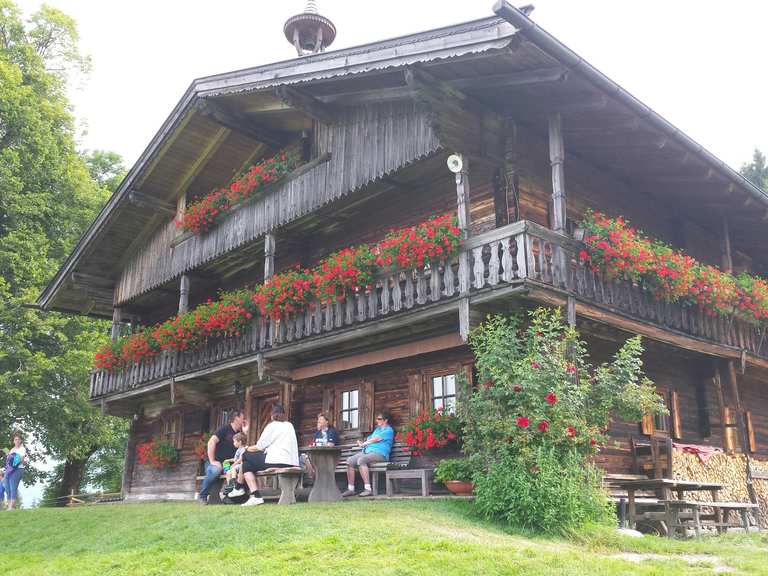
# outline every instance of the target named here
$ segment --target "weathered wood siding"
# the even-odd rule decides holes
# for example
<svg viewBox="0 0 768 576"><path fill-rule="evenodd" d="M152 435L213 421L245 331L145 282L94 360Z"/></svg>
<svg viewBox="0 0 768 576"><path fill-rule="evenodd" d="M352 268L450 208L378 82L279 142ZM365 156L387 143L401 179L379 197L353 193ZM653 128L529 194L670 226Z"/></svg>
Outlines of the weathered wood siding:
<svg viewBox="0 0 768 576"><path fill-rule="evenodd" d="M307 214L381 177L434 152L439 148L439 142L424 113L413 102L398 102L346 109L339 123L329 126L318 124L315 137L317 157L329 153L330 160L289 181L266 195L237 209L209 233L194 236L175 247L173 242L180 234L171 220L151 238L145 247L126 263L116 288L116 302L122 303L257 238L267 232Z"/></svg>

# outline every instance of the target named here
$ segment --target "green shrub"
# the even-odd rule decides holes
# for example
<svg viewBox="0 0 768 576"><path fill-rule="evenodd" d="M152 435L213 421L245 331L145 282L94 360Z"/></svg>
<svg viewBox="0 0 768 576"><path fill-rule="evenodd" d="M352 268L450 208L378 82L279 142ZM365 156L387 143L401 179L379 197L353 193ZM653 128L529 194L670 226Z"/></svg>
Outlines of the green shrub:
<svg viewBox="0 0 768 576"><path fill-rule="evenodd" d="M482 515L500 520L512 526L547 533L563 533L590 523L604 523L615 519L613 511L600 485L600 473L594 466L584 463L582 455L575 451L561 453L551 447L541 447L535 451L535 455L530 461L508 454L492 464L486 473L475 476L475 505Z"/></svg>
<svg viewBox="0 0 768 576"><path fill-rule="evenodd" d="M440 482L444 482L454 480L472 482L473 470L470 460L464 458L458 459L443 459L434 470L435 479Z"/></svg>
<svg viewBox="0 0 768 576"><path fill-rule="evenodd" d="M664 410L653 383L643 375L641 357L643 350L640 337L630 338L610 362L596 367L589 364L586 346L575 329L563 323L558 309L540 308L531 312L527 328L519 317L492 316L471 334L470 343L475 355L480 386L459 407L464 425L464 450L471 458L478 506L486 516L498 518L517 526L557 532L603 517L604 501L599 492L599 475L588 459L607 441L607 431L612 417L637 421L646 413L657 413Z"/></svg>

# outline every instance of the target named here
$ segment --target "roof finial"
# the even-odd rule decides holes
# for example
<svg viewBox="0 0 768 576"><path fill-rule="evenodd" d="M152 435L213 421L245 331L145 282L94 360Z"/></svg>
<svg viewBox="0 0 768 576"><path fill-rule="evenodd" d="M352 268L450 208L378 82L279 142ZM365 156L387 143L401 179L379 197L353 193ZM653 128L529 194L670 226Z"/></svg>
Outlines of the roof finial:
<svg viewBox="0 0 768 576"><path fill-rule="evenodd" d="M304 12L288 19L284 26L284 33L287 39L296 49L299 56L309 53L321 52L335 40L336 28L330 20L319 14L316 0L308 0Z"/></svg>

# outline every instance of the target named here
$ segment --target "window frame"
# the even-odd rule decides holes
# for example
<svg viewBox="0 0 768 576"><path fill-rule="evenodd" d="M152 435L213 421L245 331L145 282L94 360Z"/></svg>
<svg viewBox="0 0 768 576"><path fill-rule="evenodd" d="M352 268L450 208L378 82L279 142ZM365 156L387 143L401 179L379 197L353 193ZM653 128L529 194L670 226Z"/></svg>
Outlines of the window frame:
<svg viewBox="0 0 768 576"><path fill-rule="evenodd" d="M458 399L458 374L455 372L441 371L428 373L426 375L429 380L429 388L430 410L436 411L438 409L436 405L436 400L442 400L443 411L452 414L456 414L457 403ZM453 394L447 394L446 382L449 377L453 377ZM441 381L441 395L435 395L435 380L439 378ZM452 407L449 411L445 409L447 399L453 399Z"/></svg>
<svg viewBox="0 0 768 576"><path fill-rule="evenodd" d="M338 390L338 400L339 432L343 434L350 434L361 433L360 420L361 416L360 411L361 386L348 386ZM351 413L356 412L357 422L357 426L346 428L344 426L344 417L345 413L353 414ZM354 407L351 407L351 395L350 398L350 406L344 409L344 398L345 394L350 394L355 393L356 402Z"/></svg>

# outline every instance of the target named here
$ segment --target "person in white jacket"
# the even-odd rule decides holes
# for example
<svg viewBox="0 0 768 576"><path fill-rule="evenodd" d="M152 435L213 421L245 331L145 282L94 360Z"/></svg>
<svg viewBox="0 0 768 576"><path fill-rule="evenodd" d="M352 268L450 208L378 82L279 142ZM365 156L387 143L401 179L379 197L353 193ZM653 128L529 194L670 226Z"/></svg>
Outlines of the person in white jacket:
<svg viewBox="0 0 768 576"><path fill-rule="evenodd" d="M258 489L256 473L263 470L274 468L299 467L299 458L297 438L293 425L287 421L284 408L277 403L271 410L271 421L264 429L255 446L249 446L243 456L242 467L244 478L250 494L249 499L241 506L251 506L263 504L263 500ZM244 490L239 492L233 491L228 496L235 497L244 495Z"/></svg>

